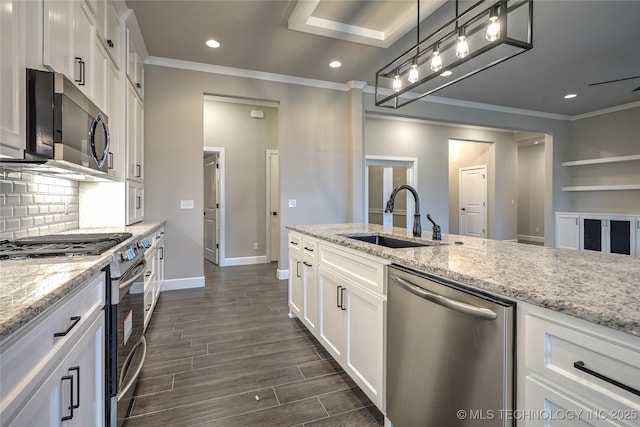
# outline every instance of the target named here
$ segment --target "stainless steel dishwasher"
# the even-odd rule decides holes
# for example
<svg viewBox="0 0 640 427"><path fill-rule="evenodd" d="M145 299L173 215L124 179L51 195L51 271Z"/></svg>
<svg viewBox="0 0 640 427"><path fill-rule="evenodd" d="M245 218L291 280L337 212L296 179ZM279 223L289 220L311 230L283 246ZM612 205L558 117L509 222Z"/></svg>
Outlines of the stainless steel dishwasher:
<svg viewBox="0 0 640 427"><path fill-rule="evenodd" d="M393 264L388 269L387 395L386 400L387 416L395 427L513 426L514 378L514 326L515 304L469 289L463 285Z"/></svg>

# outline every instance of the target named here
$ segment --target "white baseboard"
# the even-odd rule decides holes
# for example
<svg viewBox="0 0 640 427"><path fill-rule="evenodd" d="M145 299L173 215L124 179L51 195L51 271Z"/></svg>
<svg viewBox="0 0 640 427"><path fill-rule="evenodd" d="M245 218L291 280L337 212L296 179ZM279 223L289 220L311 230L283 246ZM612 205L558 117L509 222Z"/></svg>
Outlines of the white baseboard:
<svg viewBox="0 0 640 427"><path fill-rule="evenodd" d="M255 256L253 257L248 257L226 258L224 266L234 266L247 265L260 264L267 263L267 256Z"/></svg>
<svg viewBox="0 0 640 427"><path fill-rule="evenodd" d="M162 291L176 290L196 288L201 288L205 286L205 281L204 276L198 276L200 277L195 277L175 279L165 279L162 287Z"/></svg>
<svg viewBox="0 0 640 427"><path fill-rule="evenodd" d="M520 240L530 241L533 242L544 243L544 237L542 236L537 236L521 235L517 235L517 239Z"/></svg>
<svg viewBox="0 0 640 427"><path fill-rule="evenodd" d="M282 270L278 269L277 272L277 278L280 280L288 280L289 276L289 270Z"/></svg>

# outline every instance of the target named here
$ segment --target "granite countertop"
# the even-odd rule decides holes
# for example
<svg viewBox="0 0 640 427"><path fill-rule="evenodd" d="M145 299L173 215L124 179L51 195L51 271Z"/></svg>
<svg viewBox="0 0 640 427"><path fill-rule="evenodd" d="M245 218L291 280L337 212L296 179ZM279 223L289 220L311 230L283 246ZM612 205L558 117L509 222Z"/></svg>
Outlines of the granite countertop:
<svg viewBox="0 0 640 427"><path fill-rule="evenodd" d="M112 256L113 249L97 256L36 258L13 260L0 260L0 343L5 339L69 294L88 279L110 263ZM142 237L153 232L162 226L164 222L156 222L146 221L132 226L101 228L84 228L65 231L59 234L92 233L107 233L128 232L133 234L132 238L122 243L123 245L133 239Z"/></svg>
<svg viewBox="0 0 640 427"><path fill-rule="evenodd" d="M299 225L286 226L291 230L376 256L401 265L463 283L491 293L556 311L640 337L640 260L618 255L604 255L509 242L443 234L442 239L443 245L401 249L391 249L346 238L341 234L378 233L414 240L410 230L369 224L336 224L332 225ZM422 240L431 242L430 233L424 232Z"/></svg>

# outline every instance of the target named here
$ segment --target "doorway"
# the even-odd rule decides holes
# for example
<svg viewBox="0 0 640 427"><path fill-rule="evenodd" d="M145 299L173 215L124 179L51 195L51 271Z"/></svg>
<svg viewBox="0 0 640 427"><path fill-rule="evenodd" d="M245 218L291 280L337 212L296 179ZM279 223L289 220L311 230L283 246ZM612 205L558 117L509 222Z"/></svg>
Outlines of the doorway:
<svg viewBox="0 0 640 427"><path fill-rule="evenodd" d="M463 167L459 169L459 195L460 217L459 222L461 235L484 238L487 238L487 165L480 165L482 166Z"/></svg>
<svg viewBox="0 0 640 427"><path fill-rule="evenodd" d="M407 191L396 199L393 213L385 212L386 203L389 199L394 188L402 184L410 185L417 189L417 159L413 158L366 156L365 184L367 223L406 228L411 228L413 223L413 216L406 213L414 210L414 202Z"/></svg>
<svg viewBox="0 0 640 427"><path fill-rule="evenodd" d="M267 150L266 155L266 169L267 175L266 179L267 211L267 257L271 262L279 260L280 246L280 198L279 175L279 154L277 150Z"/></svg>

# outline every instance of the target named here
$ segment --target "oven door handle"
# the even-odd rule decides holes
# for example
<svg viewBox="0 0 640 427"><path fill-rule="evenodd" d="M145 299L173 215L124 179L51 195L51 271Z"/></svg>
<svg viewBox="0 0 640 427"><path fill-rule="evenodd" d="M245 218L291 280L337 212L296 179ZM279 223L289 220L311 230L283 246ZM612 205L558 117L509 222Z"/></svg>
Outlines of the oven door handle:
<svg viewBox="0 0 640 427"><path fill-rule="evenodd" d="M130 270L133 271L137 269L141 270L135 274L131 279L128 279L123 282L119 284L119 289L121 290L125 289L130 286L138 280L144 273L146 269L146 265L147 265L146 259L142 259L142 261L136 265Z"/></svg>
<svg viewBox="0 0 640 427"><path fill-rule="evenodd" d="M147 348L146 340L143 335L140 340L134 349L130 353L124 363L120 376L119 383L123 381L126 373L129 369L129 366L133 357L135 354L138 347L142 346L143 353L138 366L137 366L134 374L124 386L120 390L117 395L117 400L121 400L123 396L125 396L131 387L136 383L139 376L141 372L144 362L146 358Z"/></svg>

